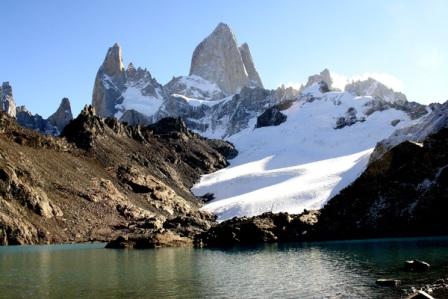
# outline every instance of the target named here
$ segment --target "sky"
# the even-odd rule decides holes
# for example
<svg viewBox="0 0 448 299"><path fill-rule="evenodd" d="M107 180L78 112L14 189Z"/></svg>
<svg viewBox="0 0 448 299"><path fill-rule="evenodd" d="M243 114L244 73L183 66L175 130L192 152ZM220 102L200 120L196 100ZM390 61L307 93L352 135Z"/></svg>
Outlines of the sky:
<svg viewBox="0 0 448 299"><path fill-rule="evenodd" d="M424 103L448 101L448 1L440 0L336 0L332 1L266 0L230 0L222 1L200 0L144 0L140 1L92 0L63 1L59 0L1 0L0 81L10 81L17 105L24 105L31 111L47 117L56 110L63 96L70 98L74 115L78 114L84 105L91 103L93 85L96 73L109 47L117 42L122 46L124 63L147 68L161 84L167 83L173 76L188 75L192 53L197 44L221 22L229 24L240 43L248 42L255 64L266 88L276 88L282 84L296 86L306 81L307 77L328 67L333 74L337 85L342 85L346 80L373 77L406 94L409 99Z"/></svg>

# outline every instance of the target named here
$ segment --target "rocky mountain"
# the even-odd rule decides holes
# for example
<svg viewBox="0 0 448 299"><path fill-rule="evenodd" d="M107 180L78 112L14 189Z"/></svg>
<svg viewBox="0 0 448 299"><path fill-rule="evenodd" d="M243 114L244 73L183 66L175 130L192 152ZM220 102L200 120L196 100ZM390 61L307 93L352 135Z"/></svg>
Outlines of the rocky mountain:
<svg viewBox="0 0 448 299"><path fill-rule="evenodd" d="M128 110L135 110L149 117L155 113L163 101L163 92L162 87L151 75L146 69L135 68L131 62L125 70L122 59L122 50L118 44L114 44L108 51L104 60L97 73L93 91L92 104L95 108L99 116L105 117L114 116L118 119Z"/></svg>
<svg viewBox="0 0 448 299"><path fill-rule="evenodd" d="M12 88L9 82L3 82L0 88L0 97L1 111L5 112L6 113L12 117L16 117L16 104L13 97Z"/></svg>
<svg viewBox="0 0 448 299"><path fill-rule="evenodd" d="M193 54L190 76L175 77L163 87L154 80L143 80L143 85L150 84L159 96L145 97L141 85L130 90L129 75L122 69L121 50L116 46L110 49L104 63L114 61L115 71L108 74L104 71L106 67L100 67L96 83L113 91L115 99L105 96L115 109L110 115L131 124L149 124L166 117L181 117L189 128L207 137L224 138L234 143L240 151L240 155L232 161L232 165L224 170L204 177L193 189L196 195L214 194L214 199L203 208L218 215L221 220L239 216L251 216L269 212L301 213L305 209L318 209L345 187L355 180L365 168L376 143L387 137L395 131L414 124L430 110L426 106L408 101L405 95L389 88L372 78L348 84L343 91L334 90L332 76L328 69L309 77L308 81L299 91L283 86L274 91L262 88L247 45L238 46L235 36L227 25L219 24L213 32L197 46ZM248 74L257 84L247 84ZM329 168L329 173L321 173L321 167Z"/></svg>
<svg viewBox="0 0 448 299"><path fill-rule="evenodd" d="M24 106L17 106L13 97L13 92L12 87L9 82L4 82L0 88L1 110L10 116L16 119L18 124L26 128L32 129L46 135L59 135L63 129L73 118L71 110L70 103L68 98L63 98L61 103L57 111L47 119L45 119L41 116L37 114L33 114Z"/></svg>
<svg viewBox="0 0 448 299"><path fill-rule="evenodd" d="M63 98L58 108L55 113L50 116L47 120L49 124L55 127L60 131L58 132L62 132L65 127L69 122L73 120L73 117L70 102L68 98Z"/></svg>
<svg viewBox="0 0 448 299"><path fill-rule="evenodd" d="M228 25L220 23L212 33L197 46L194 52L189 76L175 77L163 87L156 80L152 78L149 72L140 68L136 69L131 63L126 71L123 65L121 48L116 44L110 48L102 65L98 71L94 87L92 104L101 116L113 116L122 121L132 124L149 124L168 116L183 118L189 127L207 136L221 138L235 133L247 127L250 119L263 112L266 107L291 98L298 94L293 91L283 87L276 91L263 90L263 85L254 64L248 45L244 44L239 47L235 37ZM251 104L246 100L239 100L251 98Z"/></svg>
<svg viewBox="0 0 448 299"><path fill-rule="evenodd" d="M324 69L323 71L318 74L313 75L308 77L308 79L306 85L301 90L306 89L311 87L311 86L315 84L319 84L324 88L323 93L332 89L333 80L331 76L330 72L328 69ZM363 95L370 95L367 92Z"/></svg>
<svg viewBox="0 0 448 299"><path fill-rule="evenodd" d="M226 158L236 155L233 146L223 141L205 139L187 129L180 119L168 118L145 128L138 126L127 126L112 118L104 119L96 116L93 107L86 107L79 116L65 127L61 137L44 136L34 131L18 126L13 118L0 112L0 245L94 241L109 241L118 236L144 236L152 240L151 246L175 245L187 245L192 243L192 236L209 228L214 219L212 215L199 211L200 203L189 189L201 174L217 170L227 165Z"/></svg>
<svg viewBox="0 0 448 299"><path fill-rule="evenodd" d="M235 36L227 24L220 23L211 34L200 43L196 48L193 53L190 71L190 75L196 75L218 85L221 90L227 95L231 95L237 93L245 86L249 85L257 87L263 87L259 76L254 66L248 45L244 44L239 48Z"/></svg>
<svg viewBox="0 0 448 299"><path fill-rule="evenodd" d="M60 134L58 128L48 122L49 121L38 114L33 114L24 106L19 106L16 110L16 120L19 125L25 128L31 129L45 135L52 135L56 136Z"/></svg>
<svg viewBox="0 0 448 299"><path fill-rule="evenodd" d="M64 128L73 118L70 103L68 98L63 98L57 111L53 114L47 119L45 119L38 114L33 114L27 110L25 106L21 106L17 107L16 111L16 115L17 123L23 127L34 130L40 133L47 135L52 135L56 136L60 134Z"/></svg>

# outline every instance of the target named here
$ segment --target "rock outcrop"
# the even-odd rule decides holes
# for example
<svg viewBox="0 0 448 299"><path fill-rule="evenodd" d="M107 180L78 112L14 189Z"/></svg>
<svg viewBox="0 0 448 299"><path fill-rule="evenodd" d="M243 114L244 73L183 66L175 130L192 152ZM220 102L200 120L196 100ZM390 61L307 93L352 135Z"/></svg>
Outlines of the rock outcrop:
<svg viewBox="0 0 448 299"><path fill-rule="evenodd" d="M321 86L322 92L326 92L332 89L332 87L333 81L329 70L328 69L324 69L323 71L318 74L314 75L308 77L308 80L304 88L305 89L315 84L321 84Z"/></svg>
<svg viewBox="0 0 448 299"><path fill-rule="evenodd" d="M263 85L260 77L258 72L255 67L249 47L247 43L243 43L239 48L240 53L247 73L248 75L248 85L251 86L263 88Z"/></svg>
<svg viewBox="0 0 448 299"><path fill-rule="evenodd" d="M210 228L214 221L214 216L199 210L201 203L189 190L201 174L217 170L229 164L224 156L235 150L232 145L223 141L208 140L188 130L180 119L167 119L147 127L125 125L112 118L106 119L98 117L93 107L86 107L79 116L65 127L61 137L45 136L17 125L14 119L0 112L0 245L104 241L112 241L120 236L126 239L137 239L153 246L166 246L191 245L193 236Z"/></svg>
<svg viewBox="0 0 448 299"><path fill-rule="evenodd" d="M379 142L376 146L374 151L371 156L370 160L373 161L381 157L386 152L395 146L405 141L410 141L419 143L424 141L429 135L434 134L444 128L448 127L448 102L443 103L445 104L431 106L432 111L420 118L420 119L416 124L397 130L388 138Z"/></svg>
<svg viewBox="0 0 448 299"><path fill-rule="evenodd" d="M346 111L345 115L340 117L336 120L335 129L341 129L345 127L350 126L358 122L363 122L367 119L363 116L359 117L358 118L356 109L352 107L351 107Z"/></svg>
<svg viewBox="0 0 448 299"><path fill-rule="evenodd" d="M63 98L56 112L51 115L47 120L49 124L55 127L61 132L69 122L73 120L73 116L72 114L70 102L68 98Z"/></svg>
<svg viewBox="0 0 448 299"><path fill-rule="evenodd" d="M190 75L196 75L218 85L223 92L228 95L237 93L245 86L249 84L259 87L262 87L261 81L255 68L247 44L241 47L243 53L240 52L235 36L227 24L220 23L211 34L200 43L196 48L193 53L190 71ZM249 70L245 69L247 64Z"/></svg>
<svg viewBox="0 0 448 299"><path fill-rule="evenodd" d="M287 116L281 112L278 106L274 106L272 107L267 109L259 116L257 118L256 128L258 128L270 126L277 126L286 121L287 120Z"/></svg>
<svg viewBox="0 0 448 299"><path fill-rule="evenodd" d="M235 218L222 222L214 226L206 232L202 233L195 238L195 245L199 247L224 247L238 245L262 243L304 241L309 238L308 233L316 223L318 218L319 212L315 211L305 211L299 215L291 215L287 213L265 213L259 216Z"/></svg>
<svg viewBox="0 0 448 299"><path fill-rule="evenodd" d="M0 88L0 99L1 111L2 111L6 113L12 117L16 117L16 104L13 97L12 88L9 82L3 82L1 87Z"/></svg>

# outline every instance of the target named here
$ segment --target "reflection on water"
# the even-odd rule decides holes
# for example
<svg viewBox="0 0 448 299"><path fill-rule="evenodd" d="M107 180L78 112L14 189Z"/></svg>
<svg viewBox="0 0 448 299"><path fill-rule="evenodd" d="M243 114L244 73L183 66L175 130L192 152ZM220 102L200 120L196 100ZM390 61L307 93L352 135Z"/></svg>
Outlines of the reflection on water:
<svg viewBox="0 0 448 299"><path fill-rule="evenodd" d="M103 244L8 247L0 248L0 298L59 298L63 297L130 298L268 298L274 297L287 298L336 298L385 297L399 297L402 291L375 286L375 279L382 277L391 277L401 279L405 285L419 281L424 282L434 280L448 274L448 238L426 238L422 239L399 239L291 244L273 244L254 247L236 248L225 250L196 249L114 250L103 249ZM428 273L407 273L402 271L403 260L415 258L426 260L434 266Z"/></svg>

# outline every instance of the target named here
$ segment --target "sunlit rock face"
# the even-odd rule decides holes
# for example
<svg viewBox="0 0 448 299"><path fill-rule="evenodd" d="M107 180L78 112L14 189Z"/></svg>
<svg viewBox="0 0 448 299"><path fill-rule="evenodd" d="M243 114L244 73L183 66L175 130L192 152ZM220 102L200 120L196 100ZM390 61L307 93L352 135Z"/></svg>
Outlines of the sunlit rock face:
<svg viewBox="0 0 448 299"><path fill-rule="evenodd" d="M95 81L93 92L92 103L95 108L98 115L104 117L113 115L115 112L115 105L119 102L125 81L125 71L122 59L122 52L120 46L116 43L110 48L109 48L103 63L98 70Z"/></svg>
<svg viewBox="0 0 448 299"><path fill-rule="evenodd" d="M238 93L245 85L254 85L262 88L262 84L254 65L247 44L242 45L239 49L235 36L227 24L220 23L211 34L200 43L194 51L191 64L190 75L196 75L218 85L221 90L228 95Z"/></svg>
<svg viewBox="0 0 448 299"><path fill-rule="evenodd" d="M2 86L0 88L0 103L1 111L5 112L12 117L16 117L16 105L13 96L12 92L12 88L9 82L3 82Z"/></svg>

